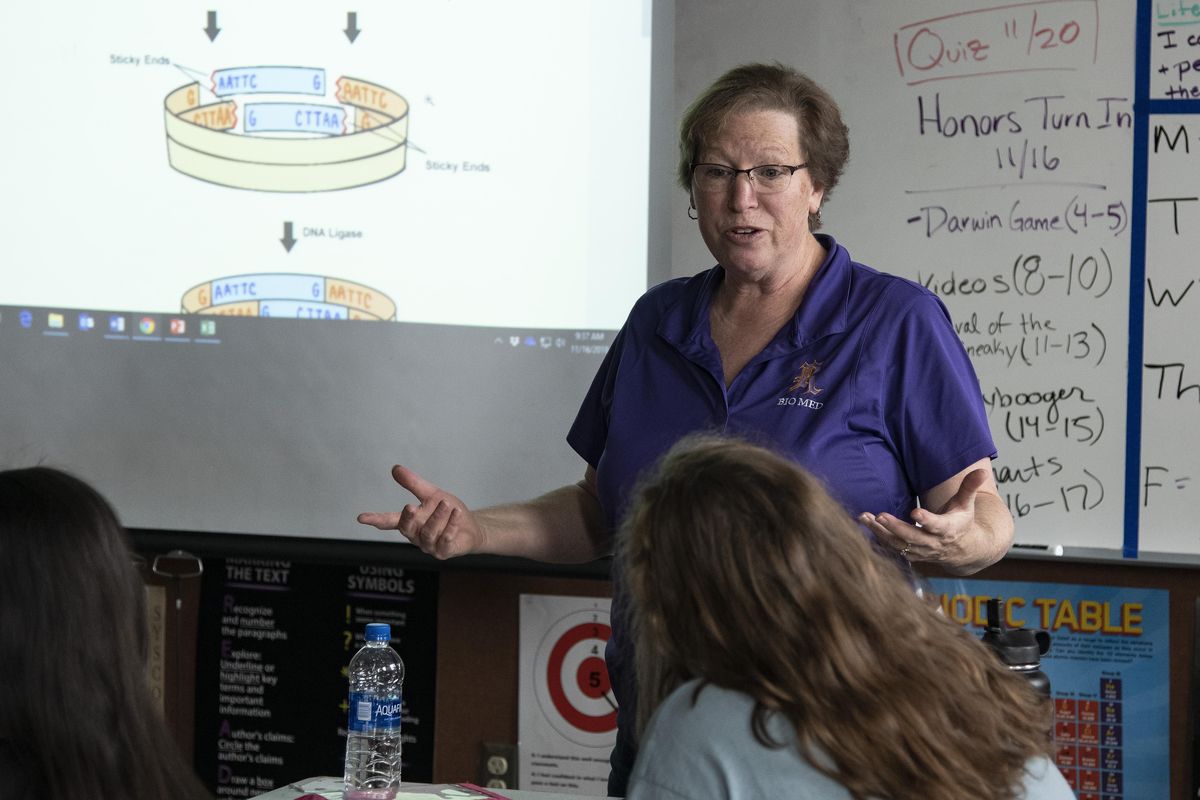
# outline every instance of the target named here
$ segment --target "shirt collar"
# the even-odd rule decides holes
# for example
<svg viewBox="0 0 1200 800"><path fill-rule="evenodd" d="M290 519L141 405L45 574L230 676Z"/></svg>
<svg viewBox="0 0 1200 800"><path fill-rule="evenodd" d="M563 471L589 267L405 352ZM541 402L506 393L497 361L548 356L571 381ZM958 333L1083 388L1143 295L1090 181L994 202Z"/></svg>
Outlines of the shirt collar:
<svg viewBox="0 0 1200 800"><path fill-rule="evenodd" d="M823 337L843 331L846 327L851 286L851 262L848 252L829 235L814 234L828 254L809 284L797 313L764 350L763 355L774 356L800 349ZM719 265L694 277L687 282L681 295L664 310L657 333L687 355L697 355L710 345L709 310L714 291L724 278L724 270Z"/></svg>

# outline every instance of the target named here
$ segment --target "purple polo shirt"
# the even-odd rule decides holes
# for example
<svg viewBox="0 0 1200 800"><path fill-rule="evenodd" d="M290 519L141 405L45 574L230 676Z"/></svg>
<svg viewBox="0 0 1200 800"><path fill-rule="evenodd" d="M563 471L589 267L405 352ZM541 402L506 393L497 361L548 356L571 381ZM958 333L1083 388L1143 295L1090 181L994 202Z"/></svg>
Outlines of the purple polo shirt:
<svg viewBox="0 0 1200 800"><path fill-rule="evenodd" d="M811 283L796 315L725 389L720 356L710 336L708 315L712 294L725 274L720 267L656 286L639 299L603 362L566 439L596 471L601 502L608 522L615 530L638 476L684 435L699 431L724 432L761 442L788 455L821 477L851 514L888 512L906 519L918 495L983 457L996 455L977 378L941 300L920 285L852 262L846 250L827 236L818 236L829 254Z"/></svg>
<svg viewBox="0 0 1200 800"><path fill-rule="evenodd" d="M919 495L982 458L996 456L977 377L942 302L923 286L852 262L847 251L828 236L817 235L828 254L791 322L725 387L720 357L711 337L708 316L712 294L725 275L719 266L690 278L675 279L654 287L638 300L598 371L566 440L596 470L600 501L607 522L615 531L639 477L677 440L693 432L730 433L786 454L818 476L850 514L888 512L906 520ZM623 576L614 573L613 635L605 657L620 706L621 739L632 729L632 663L625 621Z"/></svg>

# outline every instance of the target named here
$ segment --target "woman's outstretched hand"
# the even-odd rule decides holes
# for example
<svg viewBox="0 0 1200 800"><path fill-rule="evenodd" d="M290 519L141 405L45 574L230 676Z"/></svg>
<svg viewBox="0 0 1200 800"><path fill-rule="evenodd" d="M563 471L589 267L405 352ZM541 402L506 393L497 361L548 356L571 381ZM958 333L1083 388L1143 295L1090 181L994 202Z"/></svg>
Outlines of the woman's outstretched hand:
<svg viewBox="0 0 1200 800"><path fill-rule="evenodd" d="M405 505L400 512L365 512L357 515L357 521L381 530L396 530L426 553L440 559L446 559L470 553L482 548L487 537L472 513L459 498L428 481L416 472L401 465L395 465L391 471L393 479L415 497L418 502Z"/></svg>

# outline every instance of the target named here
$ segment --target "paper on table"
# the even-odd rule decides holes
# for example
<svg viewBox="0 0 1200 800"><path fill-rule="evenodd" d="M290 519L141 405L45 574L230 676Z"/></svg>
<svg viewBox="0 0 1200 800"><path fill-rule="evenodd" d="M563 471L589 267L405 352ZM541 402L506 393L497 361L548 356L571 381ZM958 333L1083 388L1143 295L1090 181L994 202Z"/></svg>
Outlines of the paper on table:
<svg viewBox="0 0 1200 800"><path fill-rule="evenodd" d="M505 796L471 784L433 784L401 783L394 800L508 800ZM256 797L255 800L295 800L306 795L315 795L326 800L344 800L344 785L341 777L319 776L291 783L286 786Z"/></svg>

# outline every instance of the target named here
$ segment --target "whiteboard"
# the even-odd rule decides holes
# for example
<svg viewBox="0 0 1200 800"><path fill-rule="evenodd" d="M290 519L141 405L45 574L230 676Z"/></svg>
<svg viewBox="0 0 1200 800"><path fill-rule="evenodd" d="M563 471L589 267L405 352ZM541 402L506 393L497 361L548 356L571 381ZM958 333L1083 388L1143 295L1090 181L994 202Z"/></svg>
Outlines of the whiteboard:
<svg viewBox="0 0 1200 800"><path fill-rule="evenodd" d="M1137 472L1138 538L1142 550L1194 554L1200 552L1200 528L1189 519L1200 469L1195 428L1200 416L1200 347L1197 342L1196 320L1200 307L1197 261L1200 217L1200 103L1200 7L1190 4L1154 6L1143 4L1139 11L1145 54L1148 91L1141 160L1144 165L1144 245L1133 250L1135 258L1141 255L1144 280L1141 367L1141 446Z"/></svg>
<svg viewBox="0 0 1200 800"><path fill-rule="evenodd" d="M1191 516L1200 472L1200 449L1195 427L1200 420L1200 345L1197 322L1200 311L1200 265L1196 256L1200 249L1200 115L1151 115L1148 124L1148 142L1145 265L1144 342L1142 384L1143 409L1139 539L1141 548L1169 552L1200 552L1200 529Z"/></svg>
<svg viewBox="0 0 1200 800"><path fill-rule="evenodd" d="M677 5L676 57L677 103L681 110L717 76L736 63L779 60L811 75L838 99L851 132L851 158L844 178L823 207L824 226L859 262L921 282L943 298L976 367L1000 457L994 463L1000 490L1016 520L1016 541L1120 550L1126 543L1127 408L1132 233L1142 213L1133 207L1136 6L1121 0L1057 0L1013 4L930 0L805 3L765 0L733 4L696 0ZM680 196L673 217L673 273L687 275L711 264ZM1190 453L1178 430L1167 423L1147 435ZM1200 552L1200 546L1179 536L1164 540L1172 551ZM1189 299L1200 304L1200 286Z"/></svg>

